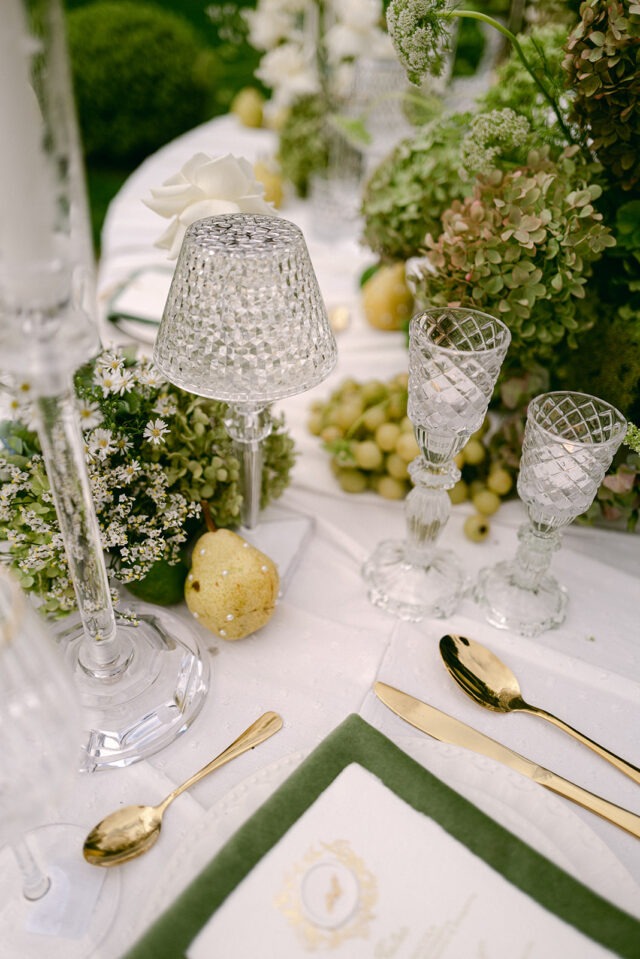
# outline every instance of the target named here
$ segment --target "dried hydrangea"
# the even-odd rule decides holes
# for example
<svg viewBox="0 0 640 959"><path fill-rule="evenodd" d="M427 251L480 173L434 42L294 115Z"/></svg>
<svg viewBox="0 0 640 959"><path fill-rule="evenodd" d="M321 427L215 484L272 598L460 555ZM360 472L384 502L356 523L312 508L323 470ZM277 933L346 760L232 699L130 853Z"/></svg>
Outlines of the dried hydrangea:
<svg viewBox="0 0 640 959"><path fill-rule="evenodd" d="M223 422L227 405L187 393L164 381L148 361L109 351L76 374L76 389L85 444L88 472L102 540L111 574L121 582L132 585L142 581L159 562L173 567L181 563L189 538L202 530L201 503L205 500L217 526L237 526L241 510L240 467ZM3 424L0 437L0 540L6 543L5 561L13 568L24 588L37 594L46 613L61 616L76 606L46 471L36 434L17 420ZM293 461L293 444L280 419L264 447L262 505L279 496L287 485ZM17 401L20 412L28 415L28 401Z"/></svg>
<svg viewBox="0 0 640 959"><path fill-rule="evenodd" d="M450 28L441 15L449 9L449 0L392 0L387 9L387 25L390 37L399 59L406 71L408 79L418 87L427 75L438 76L442 74L451 45Z"/></svg>
<svg viewBox="0 0 640 959"><path fill-rule="evenodd" d="M426 237L427 250L422 264L413 265L415 291L418 301L432 306L462 304L491 312L502 318L511 329L513 345L511 353L522 367L538 362L554 364L559 344L575 345L578 334L593 322L580 308L593 264L607 247L615 243L594 204L602 191L583 164L575 161L575 148L569 149L555 164L544 151L530 153L528 166L505 172L494 170L486 176L477 178L472 195L454 203L442 216L443 231L438 238Z"/></svg>

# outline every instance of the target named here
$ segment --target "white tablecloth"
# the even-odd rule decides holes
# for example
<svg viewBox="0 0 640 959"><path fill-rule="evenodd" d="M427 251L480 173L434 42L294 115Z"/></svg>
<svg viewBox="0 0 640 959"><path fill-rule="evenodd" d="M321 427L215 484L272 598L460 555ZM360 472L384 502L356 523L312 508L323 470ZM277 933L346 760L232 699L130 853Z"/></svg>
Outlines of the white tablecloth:
<svg viewBox="0 0 640 959"><path fill-rule="evenodd" d="M371 692L376 677L406 689L582 785L640 813L638 787L558 730L533 717L491 714L470 703L454 685L439 660L438 639L450 630L483 640L518 671L527 700L542 705L633 762L640 765L640 638L638 634L638 581L640 574L640 541L637 536L591 528L570 527L552 566L571 591L567 621L533 641L491 628L469 599L450 620L403 623L369 604L360 571L361 563L381 538L404 536L403 506L369 494L351 496L340 491L330 471L328 457L305 427L310 401L325 397L345 376L387 378L407 367L403 336L371 330L361 315L357 282L361 270L375 258L352 237L338 235L330 242L315 235L309 206L290 198L280 213L302 226L327 305L347 305L353 314L350 328L338 335L339 363L331 377L317 389L281 404L299 451L291 485L280 502L283 507L314 517L316 526L272 621L257 635L229 644L193 624L211 658L212 682L205 708L186 735L153 758L126 769L79 776L64 817L88 828L120 804L156 802L219 751L264 710L275 709L284 717L284 729L270 741L206 779L170 808L160 841L149 854L119 869L123 911L98 955L115 959L132 943L168 894L186 884L194 867L195 856L185 850L195 834L213 850L280 778L351 712L358 713L426 765L441 773L450 756L459 783L467 768L477 790L495 794L502 774L491 762L480 766L461 752L419 736L382 706ZM103 307L116 286L138 267L168 262L152 245L167 224L143 205L142 199L197 151L254 158L272 152L275 138L267 131L248 131L227 116L198 128L151 156L129 179L111 205L104 229L99 291ZM619 892L618 901L640 916L640 842L591 815L535 787L523 813L526 829L538 829L541 842L557 846L563 863L578 849L576 868L590 881L593 871L582 869L586 854ZM446 545L458 551L471 575L484 565L513 555L523 512L517 501L501 506L485 543L473 545L461 533L469 507L457 507L442 537ZM122 341L122 333L104 323L104 340ZM231 793L233 810L225 809L223 798Z"/></svg>

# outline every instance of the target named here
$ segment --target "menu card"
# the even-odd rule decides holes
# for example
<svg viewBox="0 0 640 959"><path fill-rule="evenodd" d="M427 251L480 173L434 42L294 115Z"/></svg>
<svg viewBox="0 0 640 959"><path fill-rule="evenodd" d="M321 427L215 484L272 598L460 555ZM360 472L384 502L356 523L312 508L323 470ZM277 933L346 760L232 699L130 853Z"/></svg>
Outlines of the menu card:
<svg viewBox="0 0 640 959"><path fill-rule="evenodd" d="M287 959L316 953L356 959L457 959L461 956L483 959L507 955L520 959L556 956L594 959L612 954L637 959L640 924L549 862L432 775L357 716L352 716L333 732L238 832L130 953L128 959L176 959L177 955L194 959L222 955L229 959L258 955Z"/></svg>

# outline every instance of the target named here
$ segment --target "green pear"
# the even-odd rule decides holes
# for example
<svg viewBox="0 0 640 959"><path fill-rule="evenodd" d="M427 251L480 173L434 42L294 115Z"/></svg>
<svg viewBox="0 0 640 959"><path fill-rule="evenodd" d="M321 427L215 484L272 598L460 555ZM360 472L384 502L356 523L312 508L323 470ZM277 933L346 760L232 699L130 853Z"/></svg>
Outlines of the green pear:
<svg viewBox="0 0 640 959"><path fill-rule="evenodd" d="M274 611L279 589L279 576L276 564L267 556L231 530L221 529L203 534L196 543L192 558L192 566L185 583L185 598L187 606L197 621L225 640L237 640L255 632L268 622Z"/></svg>

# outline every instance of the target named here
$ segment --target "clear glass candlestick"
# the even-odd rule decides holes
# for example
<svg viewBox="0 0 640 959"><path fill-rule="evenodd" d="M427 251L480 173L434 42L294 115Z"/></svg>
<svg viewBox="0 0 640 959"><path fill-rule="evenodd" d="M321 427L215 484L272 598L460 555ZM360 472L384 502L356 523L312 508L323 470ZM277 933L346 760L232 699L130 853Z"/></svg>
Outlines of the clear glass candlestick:
<svg viewBox="0 0 640 959"><path fill-rule="evenodd" d="M373 603L404 619L418 621L428 615L442 617L452 614L462 597L466 579L456 555L435 545L449 517L450 501L447 490L455 485L461 474L453 459L483 422L498 374L510 341L509 329L500 321L478 311L462 308L430 309L413 317L410 326L408 411L421 452L409 467L414 486L406 501L407 539L399 541L385 541L379 545L363 567L363 574Z"/></svg>
<svg viewBox="0 0 640 959"><path fill-rule="evenodd" d="M88 827L58 821L58 805L73 787L82 740L82 718L72 673L45 627L10 574L0 566L0 830L0 953L12 957L45 956L49 959L89 959L98 955L98 946L114 922L119 902L120 876L91 868L83 859L82 846Z"/></svg>
<svg viewBox="0 0 640 959"><path fill-rule="evenodd" d="M534 636L563 622L566 614L567 590L548 572L554 552L561 546L561 530L588 509L626 433L627 423L621 413L603 400L586 394L562 391L540 395L529 404L518 481L518 493L528 512L529 522L519 529L520 544L514 560L501 563L481 571L475 590L475 598L485 608L488 621L497 627L511 629L525 636Z"/></svg>
<svg viewBox="0 0 640 959"><path fill-rule="evenodd" d="M190 392L229 403L228 430L236 444L243 469L243 525L250 530L257 525L260 505L262 443L271 430L270 404L275 401L307 390L324 380L337 361L336 345L302 232L292 223L279 217L267 215L231 214L199 219L186 231L155 345L154 362L170 382Z"/></svg>
<svg viewBox="0 0 640 959"><path fill-rule="evenodd" d="M73 374L100 349L94 312L90 235L64 32L64 14L60 0L5 0L0 43L0 180L10 184L0 221L0 373L10 388L30 387L36 424L81 620L61 634L86 713L85 769L131 763L165 746L188 727L201 708L207 688L208 667L188 626L164 612L152 616L140 610L136 621L120 621L114 614L99 529L87 473L84 444L74 398Z"/></svg>

